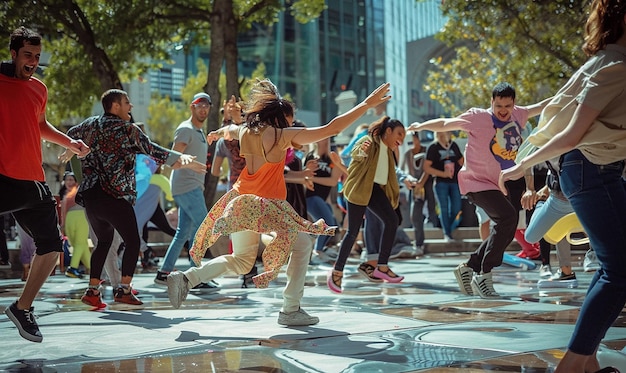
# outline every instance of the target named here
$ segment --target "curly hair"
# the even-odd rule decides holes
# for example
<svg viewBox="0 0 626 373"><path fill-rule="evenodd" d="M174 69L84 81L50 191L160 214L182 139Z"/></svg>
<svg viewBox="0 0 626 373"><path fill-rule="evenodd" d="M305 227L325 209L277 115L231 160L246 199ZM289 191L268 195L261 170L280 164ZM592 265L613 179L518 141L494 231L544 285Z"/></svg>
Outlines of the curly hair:
<svg viewBox="0 0 626 373"><path fill-rule="evenodd" d="M624 33L624 29L623 25L626 12L626 0L593 0L590 7L589 17L585 26L585 40L582 48L587 56L593 56L599 51L604 49L607 44L615 43Z"/></svg>

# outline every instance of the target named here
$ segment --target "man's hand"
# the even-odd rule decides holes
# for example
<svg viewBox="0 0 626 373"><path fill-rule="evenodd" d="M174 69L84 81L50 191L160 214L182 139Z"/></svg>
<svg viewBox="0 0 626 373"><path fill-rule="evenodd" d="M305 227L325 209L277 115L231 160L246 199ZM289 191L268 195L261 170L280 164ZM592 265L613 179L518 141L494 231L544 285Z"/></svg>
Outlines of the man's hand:
<svg viewBox="0 0 626 373"><path fill-rule="evenodd" d="M409 189L414 189L417 184L417 182L418 180L412 176L410 176L410 175L406 177L403 182L407 187Z"/></svg>
<svg viewBox="0 0 626 373"><path fill-rule="evenodd" d="M174 169L189 169L195 172L200 173L207 173L207 165L194 160L197 157L186 154L182 154L180 158L171 166Z"/></svg>
<svg viewBox="0 0 626 373"><path fill-rule="evenodd" d="M512 167L501 171L498 184L503 194L507 195L508 193L507 188L506 190L505 182L509 180L515 180L519 179L525 175L524 169L518 164Z"/></svg>
<svg viewBox="0 0 626 373"><path fill-rule="evenodd" d="M315 171L319 169L318 163L317 159L312 159L308 161L307 161L305 165L305 170L308 170ZM314 176L313 174L312 176Z"/></svg>
<svg viewBox="0 0 626 373"><path fill-rule="evenodd" d="M536 204L539 198L539 196L536 192L535 190L526 190L526 191L522 196L520 201L521 203L522 208L526 210L532 210Z"/></svg>
<svg viewBox="0 0 626 373"><path fill-rule="evenodd" d="M62 163L66 163L76 154L80 158L85 157L90 152L90 148L81 140L76 140L72 139L69 144L66 148L64 152L59 155L58 158Z"/></svg>
<svg viewBox="0 0 626 373"><path fill-rule="evenodd" d="M58 157L61 163L65 163L69 162L74 155L74 153L68 149L65 149Z"/></svg>
<svg viewBox="0 0 626 373"><path fill-rule="evenodd" d="M76 140L72 139L70 142L69 146L66 148L75 154L80 158L85 157L90 152L90 148L81 140Z"/></svg>

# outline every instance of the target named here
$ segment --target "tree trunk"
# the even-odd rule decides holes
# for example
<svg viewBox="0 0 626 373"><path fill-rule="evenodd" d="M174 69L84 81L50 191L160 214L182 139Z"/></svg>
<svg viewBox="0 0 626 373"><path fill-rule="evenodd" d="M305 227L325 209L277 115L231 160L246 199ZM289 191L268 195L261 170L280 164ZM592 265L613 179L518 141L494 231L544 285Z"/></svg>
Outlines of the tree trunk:
<svg viewBox="0 0 626 373"><path fill-rule="evenodd" d="M224 46L225 60L227 100L232 95L238 98L241 96L238 72L238 56L237 37L239 24L233 13L232 3L230 3L227 15L224 24Z"/></svg>
<svg viewBox="0 0 626 373"><path fill-rule="evenodd" d="M208 132L218 129L220 118L219 112L222 105L222 98L219 91L219 80L224 58L224 31L225 21L228 17L226 16L229 9L232 15L232 5L230 0L215 0L213 6L213 10L211 18L211 34L210 38L211 42L207 82L203 89L211 96L213 104L208 118L207 129ZM210 167L205 180L205 189L204 193L206 205L210 208L213 204L218 178L211 176ZM215 150L215 142L209 146L209 151L208 162L212 163Z"/></svg>

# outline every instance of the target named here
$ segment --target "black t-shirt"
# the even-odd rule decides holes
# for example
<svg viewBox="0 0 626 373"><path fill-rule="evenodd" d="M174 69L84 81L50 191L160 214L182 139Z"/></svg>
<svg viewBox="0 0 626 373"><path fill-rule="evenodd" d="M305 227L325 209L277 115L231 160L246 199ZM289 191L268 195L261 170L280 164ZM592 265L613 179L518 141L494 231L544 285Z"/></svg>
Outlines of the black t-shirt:
<svg viewBox="0 0 626 373"><path fill-rule="evenodd" d="M443 172L445 168L445 163L449 162L453 162L455 170L453 179L434 176L438 182L458 183L458 173L461 167L458 162L463 156L458 146L455 142L452 142L449 148L445 148L437 142L435 142L428 147L426 159L432 161L432 167Z"/></svg>
<svg viewBox="0 0 626 373"><path fill-rule="evenodd" d="M333 165L329 155L325 154L317 159L319 169L315 173L315 177L331 177ZM306 197L318 196L325 200L327 199L331 191L331 187L314 183L314 191L306 189ZM314 153L308 153L305 159L305 164L310 160L317 158Z"/></svg>
<svg viewBox="0 0 626 373"><path fill-rule="evenodd" d="M286 183L287 193L286 200L302 218L308 219L307 210L306 199L304 191L305 187L301 184L293 183ZM301 171L302 169L301 159L294 155L294 158L286 165L290 170L295 171Z"/></svg>

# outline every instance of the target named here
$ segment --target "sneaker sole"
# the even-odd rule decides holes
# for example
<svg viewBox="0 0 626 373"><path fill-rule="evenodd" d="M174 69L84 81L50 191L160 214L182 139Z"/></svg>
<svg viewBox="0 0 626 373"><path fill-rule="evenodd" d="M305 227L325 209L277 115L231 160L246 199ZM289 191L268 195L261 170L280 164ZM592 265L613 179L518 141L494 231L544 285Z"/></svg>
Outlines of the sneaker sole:
<svg viewBox="0 0 626 373"><path fill-rule="evenodd" d="M288 326L308 326L315 325L319 323L319 319L306 322L300 322L292 323L282 320L279 318L278 323L279 325Z"/></svg>
<svg viewBox="0 0 626 373"><path fill-rule="evenodd" d="M474 294L479 296L483 299L497 299L502 297L500 295L496 293L492 294L483 294L480 290L480 288L478 284L474 282L471 283L472 290Z"/></svg>
<svg viewBox="0 0 626 373"><path fill-rule="evenodd" d="M32 342L41 343L43 339L43 337L36 336L26 332L22 327L20 323L10 310L8 307L5 311L5 313L8 317L15 325L18 330L19 333L23 338Z"/></svg>
<svg viewBox="0 0 626 373"><path fill-rule="evenodd" d="M568 288L573 289L578 287L578 281L576 280L560 280L562 281L556 280L546 280L542 281L540 280L537 284L537 288L539 289L562 288Z"/></svg>
<svg viewBox="0 0 626 373"><path fill-rule="evenodd" d="M371 282L376 283L383 283L384 281L382 279L371 277L364 271L362 271L359 267L358 271L361 275Z"/></svg>

